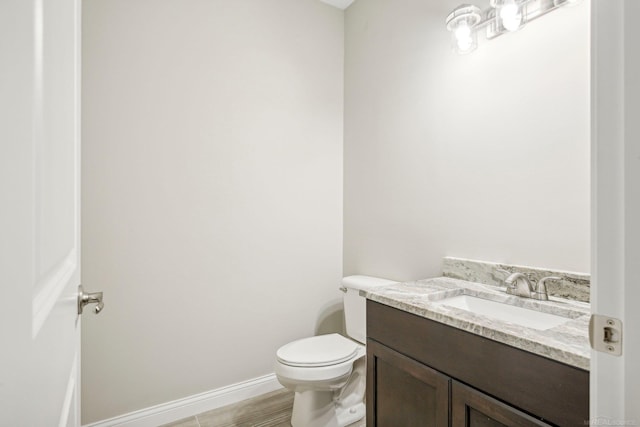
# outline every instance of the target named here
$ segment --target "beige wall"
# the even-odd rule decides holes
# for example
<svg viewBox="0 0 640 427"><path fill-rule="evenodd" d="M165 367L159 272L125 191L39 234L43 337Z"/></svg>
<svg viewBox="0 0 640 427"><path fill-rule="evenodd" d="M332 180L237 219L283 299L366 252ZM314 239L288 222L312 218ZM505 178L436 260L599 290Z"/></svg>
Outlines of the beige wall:
<svg viewBox="0 0 640 427"><path fill-rule="evenodd" d="M343 43L343 12L313 0L185 0L85 0L83 22L83 282L89 290L104 290L107 307L100 316L83 318L83 423L95 421L271 373L275 349L291 339L338 328L340 298L337 291L344 248L344 274L361 273L397 279L423 278L439 274L442 255L450 255L583 271L589 271L589 113L588 2L554 12L530 24L523 31L480 44L471 56L452 54L443 19L460 1L359 0L347 10ZM344 110L344 247L342 241L342 131ZM345 50L345 97L343 104L343 45Z"/></svg>
<svg viewBox="0 0 640 427"><path fill-rule="evenodd" d="M456 0L358 0L345 12L345 99L344 274L361 273L397 279L415 279L438 275L445 255L589 272L589 1L572 8L562 8L529 24L518 33L505 35L491 41L480 40L478 51L464 57L451 52L450 34L445 30L445 17L460 2Z"/></svg>
<svg viewBox="0 0 640 427"><path fill-rule="evenodd" d="M83 283L88 290L104 290L106 309L98 316L83 316L83 424L272 373L276 348L290 340L339 326L333 313L339 306L342 244L343 12L314 0L180 0L84 0L83 25Z"/></svg>

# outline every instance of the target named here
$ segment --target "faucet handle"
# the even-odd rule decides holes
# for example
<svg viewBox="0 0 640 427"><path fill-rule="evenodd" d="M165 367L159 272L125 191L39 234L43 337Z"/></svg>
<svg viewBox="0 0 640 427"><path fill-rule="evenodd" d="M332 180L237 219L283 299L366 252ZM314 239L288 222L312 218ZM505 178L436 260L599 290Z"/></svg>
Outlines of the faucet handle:
<svg viewBox="0 0 640 427"><path fill-rule="evenodd" d="M548 276L550 277L545 277L539 280L535 288L534 295L535 298L541 300L548 300L548 292L546 284L546 280L562 280L562 278L555 276Z"/></svg>
<svg viewBox="0 0 640 427"><path fill-rule="evenodd" d="M509 278L506 278L504 282L507 287L506 292L510 294L522 297L531 298L534 289L531 282L525 274L521 272L515 272L510 274Z"/></svg>

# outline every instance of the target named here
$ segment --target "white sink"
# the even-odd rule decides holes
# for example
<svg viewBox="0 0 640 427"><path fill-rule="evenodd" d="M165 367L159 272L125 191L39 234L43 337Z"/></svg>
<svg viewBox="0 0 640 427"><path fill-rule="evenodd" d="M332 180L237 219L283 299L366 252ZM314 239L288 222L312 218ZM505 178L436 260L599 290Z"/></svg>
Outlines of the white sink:
<svg viewBox="0 0 640 427"><path fill-rule="evenodd" d="M567 322L570 318L552 314L537 311L468 295L460 295L433 302L441 305L460 309L495 319L514 323L522 326L539 330L546 330Z"/></svg>

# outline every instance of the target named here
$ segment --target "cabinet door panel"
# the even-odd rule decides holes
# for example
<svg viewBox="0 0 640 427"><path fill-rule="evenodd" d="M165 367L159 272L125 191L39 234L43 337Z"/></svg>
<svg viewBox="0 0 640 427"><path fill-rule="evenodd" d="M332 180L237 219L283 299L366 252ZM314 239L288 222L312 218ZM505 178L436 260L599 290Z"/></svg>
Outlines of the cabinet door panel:
<svg viewBox="0 0 640 427"><path fill-rule="evenodd" d="M374 341L368 341L367 346L368 380L367 397L367 426L372 427L421 427L425 426L448 427L448 412L449 378L442 374L384 346Z"/></svg>
<svg viewBox="0 0 640 427"><path fill-rule="evenodd" d="M550 425L482 393L474 389L452 380L452 392L451 396L452 410L452 427L525 427L550 426Z"/></svg>

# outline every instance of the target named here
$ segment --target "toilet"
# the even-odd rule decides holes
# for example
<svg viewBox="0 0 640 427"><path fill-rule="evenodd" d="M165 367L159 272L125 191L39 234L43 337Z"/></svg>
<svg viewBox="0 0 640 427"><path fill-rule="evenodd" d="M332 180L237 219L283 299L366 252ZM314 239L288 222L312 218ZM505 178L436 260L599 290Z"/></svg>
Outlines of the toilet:
<svg viewBox="0 0 640 427"><path fill-rule="evenodd" d="M350 276L342 279L342 285L346 332L350 338L335 333L300 339L284 345L277 351L275 371L278 381L285 387L295 392L291 426L296 427L343 427L358 421L365 416L365 398L366 362L366 298L359 296L359 291L397 283L389 280L366 276Z"/></svg>

